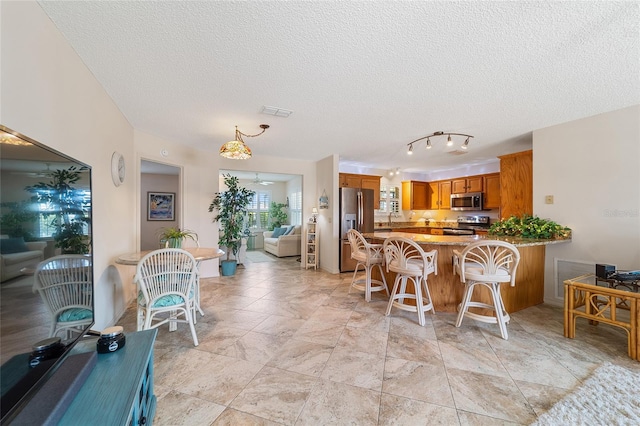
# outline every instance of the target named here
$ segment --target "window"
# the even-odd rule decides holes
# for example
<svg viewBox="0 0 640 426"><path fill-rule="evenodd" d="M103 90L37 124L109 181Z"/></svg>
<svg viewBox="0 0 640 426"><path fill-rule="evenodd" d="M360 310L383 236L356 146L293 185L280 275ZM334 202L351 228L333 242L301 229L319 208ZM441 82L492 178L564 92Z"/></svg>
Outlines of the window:
<svg viewBox="0 0 640 426"><path fill-rule="evenodd" d="M89 219L86 215L86 211L90 208L90 191L86 190L70 190L65 193L66 198L62 201L54 198L52 202L50 192L38 190L35 195L42 200L36 204L37 208L38 218L37 222L38 226L37 235L41 238L46 238L51 237L58 232L61 225L68 227L73 226L75 231L83 235L87 235L89 230Z"/></svg>
<svg viewBox="0 0 640 426"><path fill-rule="evenodd" d="M381 213L392 213L397 214L399 211L399 188L392 186L386 186L384 185L380 187L380 207L378 211Z"/></svg>
<svg viewBox="0 0 640 426"><path fill-rule="evenodd" d="M268 225L269 212L269 208L271 197L271 191L256 191L256 192L248 207L249 210L247 219L248 227L252 229L267 229Z"/></svg>
<svg viewBox="0 0 640 426"><path fill-rule="evenodd" d="M300 191L291 193L290 202L290 209L291 225L302 225L302 193L303 192Z"/></svg>

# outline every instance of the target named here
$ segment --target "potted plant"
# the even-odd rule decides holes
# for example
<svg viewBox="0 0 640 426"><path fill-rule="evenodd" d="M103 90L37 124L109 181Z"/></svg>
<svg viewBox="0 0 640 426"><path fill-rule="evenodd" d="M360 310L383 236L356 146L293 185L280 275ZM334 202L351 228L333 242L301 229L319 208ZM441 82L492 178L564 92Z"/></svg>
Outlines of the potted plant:
<svg viewBox="0 0 640 426"><path fill-rule="evenodd" d="M176 248L182 248L182 241L186 239L190 239L196 242L199 240L196 233L192 231L185 229L181 229L177 227L171 227L167 228L162 228L159 238L160 238L161 246L165 247Z"/></svg>
<svg viewBox="0 0 640 426"><path fill-rule="evenodd" d="M269 215L271 219L269 227L269 230L272 230L276 228L281 226L286 223L288 217L287 213L282 209L288 206L287 204L272 202L271 203L269 211Z"/></svg>
<svg viewBox="0 0 640 426"><path fill-rule="evenodd" d="M543 219L533 215L524 214L522 217L514 216L493 223L489 229L488 234L499 236L512 236L531 239L565 239L571 237L571 229L548 219Z"/></svg>
<svg viewBox="0 0 640 426"><path fill-rule="evenodd" d="M218 212L212 222L220 222L219 247L227 247L227 256L226 260L221 261L222 271L222 275L231 275L235 274L237 263L236 259L242 242L244 219L248 212L248 206L255 194L255 192L239 186L239 179L228 174L223 176L226 187L226 191L216 193L209 207L209 212ZM230 258L232 252L235 259Z"/></svg>

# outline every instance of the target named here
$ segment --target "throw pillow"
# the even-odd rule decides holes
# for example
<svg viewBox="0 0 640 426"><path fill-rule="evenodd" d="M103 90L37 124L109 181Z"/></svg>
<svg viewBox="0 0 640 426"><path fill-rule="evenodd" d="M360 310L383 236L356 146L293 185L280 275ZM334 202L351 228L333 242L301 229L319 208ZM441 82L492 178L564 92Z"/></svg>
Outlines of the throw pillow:
<svg viewBox="0 0 640 426"><path fill-rule="evenodd" d="M26 245L23 236L18 238L4 238L0 239L0 254L7 254L25 252L30 250Z"/></svg>
<svg viewBox="0 0 640 426"><path fill-rule="evenodd" d="M284 233L286 230L286 228L278 227L276 228L274 228L271 238L277 238L282 235L284 235Z"/></svg>
<svg viewBox="0 0 640 426"><path fill-rule="evenodd" d="M289 235L293 234L293 233L295 226L291 225L292 226L288 226L285 233L282 235Z"/></svg>

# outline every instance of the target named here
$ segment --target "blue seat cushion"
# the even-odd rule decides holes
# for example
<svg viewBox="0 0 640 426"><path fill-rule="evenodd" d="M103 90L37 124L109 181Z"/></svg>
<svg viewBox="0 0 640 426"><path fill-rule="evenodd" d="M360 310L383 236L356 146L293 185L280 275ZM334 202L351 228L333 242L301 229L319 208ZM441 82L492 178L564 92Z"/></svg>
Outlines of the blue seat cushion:
<svg viewBox="0 0 640 426"><path fill-rule="evenodd" d="M84 308L71 308L64 311L58 315L57 320L59 322L69 322L82 320L86 319L90 319L93 317L93 313L91 310Z"/></svg>
<svg viewBox="0 0 640 426"><path fill-rule="evenodd" d="M178 305L184 303L184 299L180 296L175 294L170 294L162 297L156 300L156 301L152 306L152 308L157 308L168 307ZM145 306L146 302L143 293L140 291L138 294L138 304ZM192 298L193 296L193 290L189 297Z"/></svg>

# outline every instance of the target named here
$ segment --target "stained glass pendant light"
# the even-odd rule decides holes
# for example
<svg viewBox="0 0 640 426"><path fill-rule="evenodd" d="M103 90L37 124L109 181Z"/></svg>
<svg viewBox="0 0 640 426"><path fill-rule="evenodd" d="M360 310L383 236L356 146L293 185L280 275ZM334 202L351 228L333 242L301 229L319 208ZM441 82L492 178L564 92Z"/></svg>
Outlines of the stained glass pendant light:
<svg viewBox="0 0 640 426"><path fill-rule="evenodd" d="M250 149L243 140L242 137L255 137L260 135L266 131L270 126L266 124L261 124L260 127L263 130L259 133L254 135L250 135L240 132L236 125L235 135L235 139L222 145L219 151L220 155L225 158L242 160L251 158L252 154Z"/></svg>

